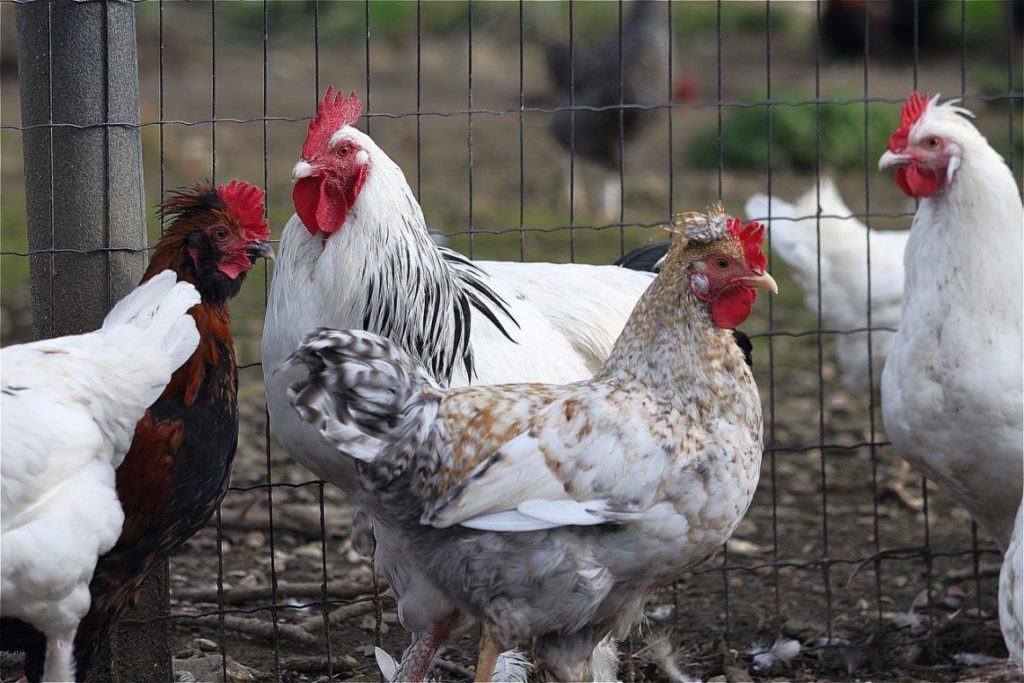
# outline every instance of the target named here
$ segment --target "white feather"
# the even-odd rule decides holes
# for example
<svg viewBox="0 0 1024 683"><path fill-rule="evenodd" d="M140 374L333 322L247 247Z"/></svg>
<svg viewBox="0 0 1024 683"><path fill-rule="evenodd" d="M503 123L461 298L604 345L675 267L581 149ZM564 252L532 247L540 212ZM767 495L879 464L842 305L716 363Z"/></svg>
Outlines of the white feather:
<svg viewBox="0 0 1024 683"><path fill-rule="evenodd" d="M554 528L561 525L559 523L541 520L516 510L512 510L479 516L460 522L460 525L472 529L503 532L526 532Z"/></svg>
<svg viewBox="0 0 1024 683"><path fill-rule="evenodd" d="M58 641L68 642L91 604L88 587L98 556L111 548L122 530L123 514L115 487L114 473L129 447L137 421L163 390L174 370L192 354L200 339L189 310L200 298L193 285L178 282L170 270L152 278L116 305L96 332L7 347L0 352L3 386L0 407L0 502L0 591L3 595L0 616L20 618L42 631L48 640L44 679L65 680L74 675L69 644L58 648Z"/></svg>
<svg viewBox="0 0 1024 683"><path fill-rule="evenodd" d="M497 659L491 680L497 683L526 683L529 679L529 674L532 667L524 654L517 649L501 652Z"/></svg>
<svg viewBox="0 0 1024 683"><path fill-rule="evenodd" d="M766 647L765 643L756 643L746 651L748 655L752 655L753 661L753 670L760 672L767 671L779 664L788 665L801 651L801 645L799 641L780 637L775 640L771 647Z"/></svg>
<svg viewBox="0 0 1024 683"><path fill-rule="evenodd" d="M592 513L588 508L597 501L580 502L569 500L553 500L533 499L521 503L518 507L519 511L534 518L564 526L573 525L592 525L604 523L607 519Z"/></svg>
<svg viewBox="0 0 1024 683"><path fill-rule="evenodd" d="M903 287L903 255L910 231L886 231L872 230L855 218L844 202L832 180L826 178L817 186L810 188L794 205L759 193L748 200L745 209L748 218L766 222L769 227L771 247L790 267L805 296L805 308L816 314L820 303L823 324L829 329L845 332L869 327L869 309L871 328L897 328ZM893 332L875 329L871 334L871 356L869 365L868 332L836 334L835 345L844 384L853 389L866 389L873 375L874 386L879 387L882 369L892 342ZM821 286L819 290L819 262Z"/></svg>
<svg viewBox="0 0 1024 683"><path fill-rule="evenodd" d="M398 670L398 663L385 651L379 647L375 647L374 650L375 659L381 674L386 681L394 681L396 675Z"/></svg>

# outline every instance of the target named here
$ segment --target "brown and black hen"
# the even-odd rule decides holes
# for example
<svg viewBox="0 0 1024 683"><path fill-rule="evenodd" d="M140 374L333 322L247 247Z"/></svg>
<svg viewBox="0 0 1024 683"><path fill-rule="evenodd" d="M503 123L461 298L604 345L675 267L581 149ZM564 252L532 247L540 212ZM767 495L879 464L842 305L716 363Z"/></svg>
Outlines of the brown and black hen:
<svg viewBox="0 0 1024 683"><path fill-rule="evenodd" d="M179 192L162 204L164 215L173 219L154 251L143 281L169 268L182 280L192 283L201 295L201 303L190 309L201 337L195 354L175 372L160 398L152 404L136 427L132 444L116 474L116 490L124 511L124 524L116 545L99 559L90 586L91 606L78 628L74 650L77 680L85 680L93 658L111 634L123 610L130 604L153 569L206 524L226 493L238 436L237 371L227 302L239 292L246 273L260 257L274 257L268 242L269 226L264 216L262 189L235 180L230 185L217 187L205 181ZM4 618L0 624L0 648L26 651L25 674L29 681L41 680L46 645L42 634L20 620Z"/></svg>

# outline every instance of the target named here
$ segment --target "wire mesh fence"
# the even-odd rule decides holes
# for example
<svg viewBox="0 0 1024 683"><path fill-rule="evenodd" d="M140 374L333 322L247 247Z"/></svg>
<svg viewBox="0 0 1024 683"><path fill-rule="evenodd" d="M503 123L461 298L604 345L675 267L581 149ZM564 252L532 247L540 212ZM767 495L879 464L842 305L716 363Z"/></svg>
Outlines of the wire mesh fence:
<svg viewBox="0 0 1024 683"><path fill-rule="evenodd" d="M3 3L2 283L5 344L30 338L27 257L68 252L55 246L29 248L24 216L22 136L35 126L139 130L147 207L173 190L207 176L219 184L237 176L264 186L274 238L292 213L290 172L326 85L358 91L365 113L360 125L404 171L437 240L476 259L607 263L654 239L673 212L699 209L720 198L734 214L757 192L791 200L810 190L817 265L809 275L819 289L831 274L820 266L824 220L839 217L884 230L907 230L915 209L876 165L906 94L915 88L963 98L981 130L1019 178L1022 160L1019 2L655 2L654 32L641 37L660 52L641 77L631 72L634 3L411 3L341 2L183 3L161 1L136 3L141 123L118 120L23 125L18 112L11 1ZM746 519L723 551L651 602L648 628L623 646L622 680L661 680L670 675L660 640L669 643L683 671L699 676L779 676L818 680L872 676L937 679L970 674L965 652L1003 656L990 566L999 554L962 511L905 466L886 439L880 418L876 340L895 324L872 318L872 283L887 245L864 233L864 322L837 327L826 295L806 297L777 250L769 257L783 294L758 307L744 327L755 342L754 367L765 409L765 453L760 488ZM349 540L351 501L295 464L273 439L264 402L258 340L272 271L255 269L231 310L239 360L241 434L231 488L211 525L182 548L170 562L170 612L125 622L171 624L167 652L181 677L266 680L375 679L374 644L397 654L407 643L391 600ZM440 673L446 679L470 678L476 642L466 633L447 650ZM609 101L597 101L579 80L603 45ZM758 656L781 637L801 643L798 657L769 671ZM855 339L867 365L853 374L836 358L841 339ZM831 177L852 210L829 213L821 199ZM594 129L592 114L612 114L610 128ZM159 236L159 216L149 217L149 244ZM120 247L69 251L109 255ZM570 113L562 139L554 121Z"/></svg>

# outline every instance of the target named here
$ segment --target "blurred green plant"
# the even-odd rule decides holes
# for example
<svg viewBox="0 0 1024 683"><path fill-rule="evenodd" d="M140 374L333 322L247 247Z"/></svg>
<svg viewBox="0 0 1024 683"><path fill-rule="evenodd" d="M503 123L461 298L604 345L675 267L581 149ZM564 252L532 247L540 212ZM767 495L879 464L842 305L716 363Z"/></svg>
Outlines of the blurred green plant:
<svg viewBox="0 0 1024 683"><path fill-rule="evenodd" d="M1016 73L1012 85L1008 79L1007 67L1003 65L983 64L972 70L970 81L980 93L988 96L999 95L1011 91L1018 93L1024 91L1024 72L1020 71Z"/></svg>
<svg viewBox="0 0 1024 683"><path fill-rule="evenodd" d="M330 42L361 40L365 36L367 11L372 37L385 40L415 39L419 11L421 32L429 36L442 36L466 30L470 8L466 0L437 0L421 3L386 0L356 1L272 0L266 4L259 2L222 2L217 4L218 30L241 39L263 34L264 18L275 34L283 33L310 36L314 20L318 20L320 40ZM712 0L691 0L673 5L673 24L678 35L687 36L716 31L720 9L722 31L729 33L765 33L765 4L757 2L716 2ZM573 32L584 44L604 38L618 26L619 2L583 2L576 0L573 12ZM565 0L555 2L527 3L523 15L526 32L562 37L568 30L569 3ZM472 8L475 26L485 30L495 28L494 35L507 35L514 40L517 29L507 30L511 23L518 25L519 3L475 1ZM794 12L783 3L771 6L773 32L782 31L793 24ZM622 2L623 17L628 17L632 0ZM157 28L144 23L143 29Z"/></svg>
<svg viewBox="0 0 1024 683"><path fill-rule="evenodd" d="M862 169L865 163L871 164L883 151L889 136L899 123L899 106L869 102L866 123L863 103L854 101L849 103L826 104L772 105L770 111L772 130L771 149L771 166L776 169L785 168L805 172L815 171L818 157L818 130L820 124L820 159L823 167L839 171ZM769 108L766 104L726 110L723 119L721 147L723 163L731 170L757 172L767 169L769 162L768 129ZM687 148L686 157L689 164L702 169L717 169L719 161L719 143L716 125L700 133ZM809 93L792 91L779 93L773 99L777 101L802 102L815 99ZM842 102L856 99L848 94L834 93L825 98ZM765 99L763 95L754 94L750 99ZM864 138L866 133L869 145L865 153Z"/></svg>

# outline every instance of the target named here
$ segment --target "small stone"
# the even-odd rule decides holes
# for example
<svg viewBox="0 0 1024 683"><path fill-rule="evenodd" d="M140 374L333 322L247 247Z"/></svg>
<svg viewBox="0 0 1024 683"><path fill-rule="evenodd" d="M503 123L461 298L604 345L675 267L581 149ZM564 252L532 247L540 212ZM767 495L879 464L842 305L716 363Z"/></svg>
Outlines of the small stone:
<svg viewBox="0 0 1024 683"><path fill-rule="evenodd" d="M243 579L239 581L238 586L240 588L253 588L261 585L265 583L261 576L254 574L247 574Z"/></svg>
<svg viewBox="0 0 1024 683"><path fill-rule="evenodd" d="M319 544L306 544L295 549L295 556L306 559L319 560L321 557L321 549Z"/></svg>
<svg viewBox="0 0 1024 683"><path fill-rule="evenodd" d="M255 681L263 674L257 670L242 664L230 657L226 658L227 679L228 683L243 683L249 681Z"/></svg>
<svg viewBox="0 0 1024 683"><path fill-rule="evenodd" d="M747 557L759 555L764 552L764 548L755 543L738 538L733 537L727 541L727 548L729 553Z"/></svg>
<svg viewBox="0 0 1024 683"><path fill-rule="evenodd" d="M220 646L215 641L205 638L198 638L193 641L195 645L201 652L215 652L220 650Z"/></svg>
<svg viewBox="0 0 1024 683"><path fill-rule="evenodd" d="M266 537L261 531L252 531L247 533L244 539L244 545L252 549L259 549L265 546L266 542Z"/></svg>

